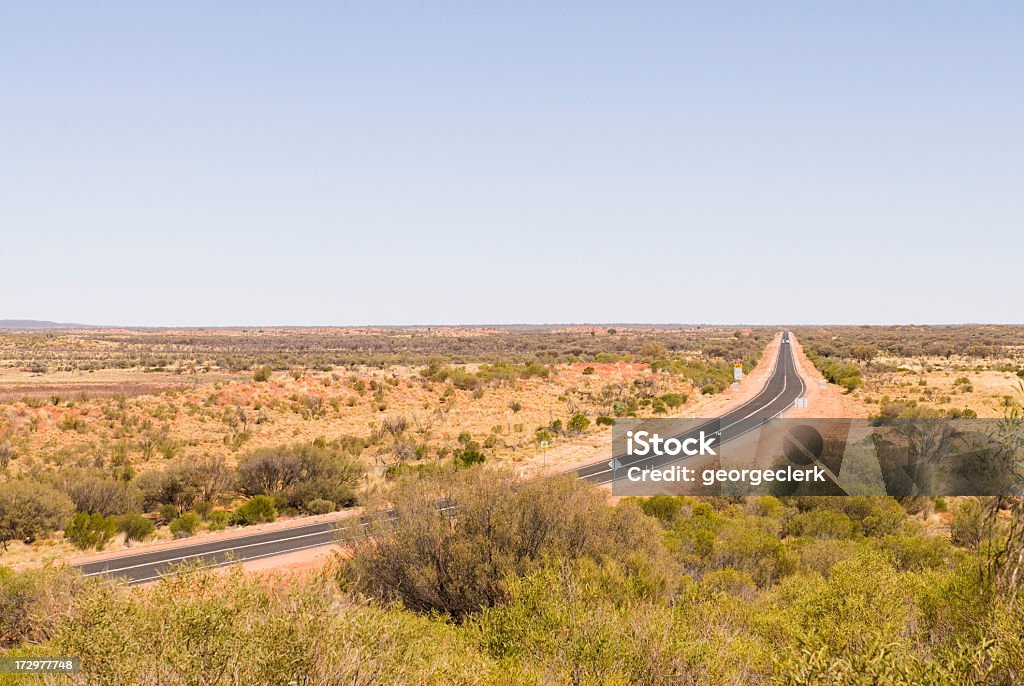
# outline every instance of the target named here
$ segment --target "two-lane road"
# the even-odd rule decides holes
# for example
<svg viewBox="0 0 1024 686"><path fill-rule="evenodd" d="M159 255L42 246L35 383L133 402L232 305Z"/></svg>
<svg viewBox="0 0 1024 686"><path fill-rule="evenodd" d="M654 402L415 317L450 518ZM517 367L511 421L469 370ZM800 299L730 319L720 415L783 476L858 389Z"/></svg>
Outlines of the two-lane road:
<svg viewBox="0 0 1024 686"><path fill-rule="evenodd" d="M168 573L173 573L175 567L189 563L199 563L209 566L221 566L333 544L351 528L361 528L361 521L357 516L343 521L330 521L225 538L212 541L126 554L75 564L85 576L104 575L122 578L132 583L141 583L155 580Z"/></svg>
<svg viewBox="0 0 1024 686"><path fill-rule="evenodd" d="M75 565L86 575L103 575L120 578L132 583L145 583L172 573L177 566L189 563L198 563L211 566L223 566L333 544L341 537L352 537L361 534L366 524L360 516L347 519L314 523L250 534L241 534L216 540L120 555L92 561L81 562ZM787 332L783 332L773 373L761 391L753 399L713 421L701 425L705 430L720 431L719 442L726 442L754 428L764 420L777 416L792 405L804 392L804 383L797 372ZM605 460L575 471L579 477L599 484L608 483L613 480L613 473ZM649 460L643 465L654 467L661 465ZM621 478L625 469L615 471L615 476ZM639 461L622 463L629 466Z"/></svg>
<svg viewBox="0 0 1024 686"><path fill-rule="evenodd" d="M675 436L681 440L698 437L701 431L714 436L719 444L732 440L777 416L793 405L796 399L803 396L805 385L797 370L788 331L783 331L773 372L764 387L755 397L731 411L713 420L704 422ZM659 468L680 461L678 457L667 456L659 458L629 457L617 454L614 459L621 465L614 471L606 459L576 470L577 477L599 484L604 484L623 480L629 467Z"/></svg>

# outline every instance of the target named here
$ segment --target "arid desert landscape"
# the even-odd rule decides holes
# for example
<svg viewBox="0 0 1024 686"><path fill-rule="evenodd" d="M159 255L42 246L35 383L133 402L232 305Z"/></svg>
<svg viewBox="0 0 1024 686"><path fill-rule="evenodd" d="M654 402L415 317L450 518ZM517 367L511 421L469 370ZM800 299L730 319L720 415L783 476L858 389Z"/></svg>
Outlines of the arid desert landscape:
<svg viewBox="0 0 1024 686"><path fill-rule="evenodd" d="M770 376L781 343L779 327L603 326L193 329L22 328L0 332L0 534L1 643L20 656L59 649L87 661L81 683L146 683L220 670L229 641L255 641L276 656L290 645L274 632L326 625L328 638L301 635L320 652L301 672L320 684L341 676L366 684L401 673L431 683L562 683L606 683L609 674L625 683L813 683L815 673L843 683L875 683L898 672L915 683L939 683L971 673L966 683L1011 683L1020 668L1019 606L998 601L1016 588L992 552L1014 550L1019 506L978 498L776 497L620 497L572 478L571 470L610 457L611 427L620 418L717 416L753 398ZM790 339L808 405L782 414L796 417L1021 417L1024 327L794 327ZM165 663L136 657L116 667L99 659L117 642L127 644L168 630L162 641L197 641L215 653ZM185 561L129 587L87 570L152 554ZM203 546L248 547L261 536L309 542L239 560L193 554ZM233 670L256 679L289 672L279 658ZM121 614L98 642L99 613ZM458 503L455 529L438 506ZM987 621L973 616L986 592ZM571 642L548 642L556 625ZM207 628L187 625L195 612ZM813 635L818 649L800 648Z"/></svg>

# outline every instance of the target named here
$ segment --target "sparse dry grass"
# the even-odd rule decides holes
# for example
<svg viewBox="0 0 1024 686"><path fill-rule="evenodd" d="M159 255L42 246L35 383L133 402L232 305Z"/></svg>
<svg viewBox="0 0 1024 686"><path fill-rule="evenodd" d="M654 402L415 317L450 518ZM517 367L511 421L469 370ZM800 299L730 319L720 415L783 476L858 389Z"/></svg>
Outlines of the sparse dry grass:
<svg viewBox="0 0 1024 686"><path fill-rule="evenodd" d="M493 459L521 461L538 452L535 432L557 420L565 424L572 414L613 415L615 401L639 398L639 414L655 411L643 399L673 393L687 396L686 411L699 404L701 394L692 382L673 373L652 371L644 357L726 361L722 357L738 347L758 353L769 337L768 331L644 329L438 329L121 331L117 330L11 333L0 336L4 358L0 376L0 435L10 447L10 473L73 465L105 469L129 464L141 471L170 459L225 455L230 461L240 452L284 443L379 435L387 418L402 417L408 427L403 437L416 446L419 459L441 459L458 445L458 437L468 432ZM549 370L546 377L515 378L463 389L449 381L434 381L421 375L422 365L439 361L475 373L484 363L534 361ZM364 456L379 475L394 460L384 440ZM254 368L264 363L275 367L270 379L263 383L235 367ZM406 361L386 365L384 358Z"/></svg>
<svg viewBox="0 0 1024 686"><path fill-rule="evenodd" d="M863 383L850 393L852 397L877 413L882 405L888 403L912 404L941 411L971 410L981 417L1002 417L1009 404L1022 402L1019 385L1024 377L1024 326L961 326L923 327L895 326L891 327L837 327L797 330L804 347L830 359L859 366L863 376Z"/></svg>

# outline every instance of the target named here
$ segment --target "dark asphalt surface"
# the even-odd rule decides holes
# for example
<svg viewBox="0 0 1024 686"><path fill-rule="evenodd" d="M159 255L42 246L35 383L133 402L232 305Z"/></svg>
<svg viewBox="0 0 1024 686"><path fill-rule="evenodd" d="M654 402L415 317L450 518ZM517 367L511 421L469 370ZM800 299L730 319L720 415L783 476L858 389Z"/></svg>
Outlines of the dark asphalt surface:
<svg viewBox="0 0 1024 686"><path fill-rule="evenodd" d="M353 517L339 521L323 522L146 552L130 553L97 561L76 565L85 576L104 575L123 579L133 584L154 581L167 574L172 574L179 565L197 563L207 566L222 566L336 543L340 538L355 537L362 534L367 524L364 518ZM687 437L700 431L721 431L719 442L725 442L750 430L766 419L776 416L789 407L803 394L804 384L796 370L788 339L788 332L784 332L774 372L760 393L742 406L711 422L705 423L680 437ZM611 482L614 474L606 460L575 471L579 477L600 484ZM623 468L640 463L652 467L663 466L656 460L633 458L630 462L622 461ZM626 470L621 467L614 473L618 478L624 478ZM665 464L678 461L678 457L663 460Z"/></svg>
<svg viewBox="0 0 1024 686"><path fill-rule="evenodd" d="M191 563L199 563L209 566L221 566L331 544L347 534L353 534L362 528L362 521L357 516L346 520L317 523L276 530L148 552L131 553L98 561L76 565L84 575L91 576L101 574L125 579L132 583L141 583L158 579L162 574L173 573L175 566Z"/></svg>
<svg viewBox="0 0 1024 686"><path fill-rule="evenodd" d="M739 407L711 421L703 422L677 436L681 440L698 436L701 431L715 436L718 443L726 443L755 428L767 420L775 417L794 404L795 400L803 395L806 386L797 371L787 331L783 333L774 372L758 395ZM607 459L575 470L577 477L599 484L604 484L624 480L629 466L660 468L680 461L679 456L643 457L615 455L620 466L613 470Z"/></svg>

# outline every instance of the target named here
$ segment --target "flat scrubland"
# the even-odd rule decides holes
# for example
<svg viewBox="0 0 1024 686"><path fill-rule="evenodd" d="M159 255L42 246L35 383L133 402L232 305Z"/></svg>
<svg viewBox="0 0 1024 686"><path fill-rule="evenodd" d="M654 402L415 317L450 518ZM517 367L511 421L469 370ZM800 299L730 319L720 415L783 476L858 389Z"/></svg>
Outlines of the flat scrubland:
<svg viewBox="0 0 1024 686"><path fill-rule="evenodd" d="M279 515L318 514L351 506L404 471L449 464L506 463L527 474L562 469L580 460L595 459L606 443L613 417L713 412L728 395L735 359L751 371L776 332L768 329L600 327L124 330L51 330L0 333L0 480L35 490L23 496L41 497L37 484L69 497L77 514L119 519L141 514L158 527L147 539L190 534L229 525L240 505L261 495L273 499L274 511L252 519L263 520ZM67 536L23 534L9 526L6 561L14 563L74 553ZM126 542L114 523L96 520L83 525L79 548L119 549ZM52 504L62 515L68 504L54 495Z"/></svg>
<svg viewBox="0 0 1024 686"><path fill-rule="evenodd" d="M1024 378L1024 327L1018 326L848 326L794 329L808 356L826 378L849 395L853 409L859 406L864 416L893 415L1002 417L1022 401L1021 383Z"/></svg>
<svg viewBox="0 0 1024 686"><path fill-rule="evenodd" d="M705 497L609 498L605 490L569 477L531 479L556 452L607 441L607 417L714 413L725 404L732 359L742 358L750 371L773 340L775 330L587 328L33 332L4 335L3 468L0 493L0 647L6 656L80 656L83 670L79 675L31 677L34 683L117 684L651 684L1018 684L1024 679L1024 502L1021 498ZM1024 419L1013 385L1020 367L1019 328L924 329L843 327L797 331L801 368L830 380L809 402L823 412L934 416L972 411L1007 418L999 459L1024 471L1024 446L1012 440ZM326 513L355 506L371 525L370 536L345 540L343 552L300 574L194 570L143 588L113 584L40 559L90 549L272 521L282 514ZM922 393L919 375L953 373L956 403ZM902 341L918 335L929 343L973 341L974 347L932 350ZM909 364L926 358L945 366L927 371Z"/></svg>

